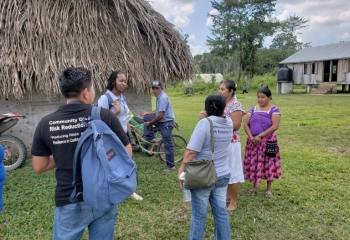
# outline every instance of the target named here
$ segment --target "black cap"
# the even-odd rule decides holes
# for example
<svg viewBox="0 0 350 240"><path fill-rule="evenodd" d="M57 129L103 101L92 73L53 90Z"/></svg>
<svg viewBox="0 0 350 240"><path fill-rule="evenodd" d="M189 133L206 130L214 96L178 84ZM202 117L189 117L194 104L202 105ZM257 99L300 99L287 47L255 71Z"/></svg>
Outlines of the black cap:
<svg viewBox="0 0 350 240"><path fill-rule="evenodd" d="M163 88L163 85L161 81L159 80L154 80L152 83L152 88Z"/></svg>

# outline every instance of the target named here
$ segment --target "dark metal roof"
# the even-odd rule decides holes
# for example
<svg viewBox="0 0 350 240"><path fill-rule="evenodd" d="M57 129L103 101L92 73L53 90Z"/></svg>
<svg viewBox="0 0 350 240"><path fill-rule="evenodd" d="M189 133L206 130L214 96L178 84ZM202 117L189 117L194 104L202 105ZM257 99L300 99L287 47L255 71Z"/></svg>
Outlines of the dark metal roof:
<svg viewBox="0 0 350 240"><path fill-rule="evenodd" d="M343 42L332 44L327 45L308 48L305 48L299 51L282 61L279 63L282 64L291 63L310 62L322 61L338 59L350 59L350 41L348 42Z"/></svg>

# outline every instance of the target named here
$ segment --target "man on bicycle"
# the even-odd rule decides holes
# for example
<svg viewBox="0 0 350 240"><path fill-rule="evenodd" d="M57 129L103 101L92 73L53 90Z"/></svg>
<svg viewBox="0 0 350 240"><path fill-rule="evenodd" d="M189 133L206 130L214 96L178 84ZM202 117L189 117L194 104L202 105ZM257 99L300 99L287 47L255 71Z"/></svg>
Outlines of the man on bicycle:
<svg viewBox="0 0 350 240"><path fill-rule="evenodd" d="M169 98L163 90L163 85L161 81L157 80L152 82L152 91L156 98L156 110L148 112L143 111L139 114L143 117L145 128L144 127L145 138L150 142L155 142L153 129L152 128L152 124L160 128L160 130L164 144L165 153L166 159L166 169L163 170L163 173L167 173L175 170L174 155L174 148L172 138L172 131L174 127L174 114Z"/></svg>

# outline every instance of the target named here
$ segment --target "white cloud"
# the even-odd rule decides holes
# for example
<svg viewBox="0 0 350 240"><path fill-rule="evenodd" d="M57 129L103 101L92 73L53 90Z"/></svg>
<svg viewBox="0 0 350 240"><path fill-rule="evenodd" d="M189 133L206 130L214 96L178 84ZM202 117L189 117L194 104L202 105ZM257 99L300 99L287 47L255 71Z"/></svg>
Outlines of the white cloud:
<svg viewBox="0 0 350 240"><path fill-rule="evenodd" d="M277 11L276 17L280 20L285 20L290 16L295 14L306 19L309 19L308 26L300 30L302 34L298 36L303 43L310 42L312 46L315 46L336 43L342 40L346 41L350 41L350 30L350 24L349 20L350 16L350 0L330 0L326 1L320 0L307 1L303 0L296 0L292 1L288 0L278 0L276 6Z"/></svg>
<svg viewBox="0 0 350 240"><path fill-rule="evenodd" d="M185 27L189 25L190 21L188 17L189 16L195 11L195 7L196 1L186 1L176 0L178 1L170 0L153 0L153 2L149 2L155 10L163 15L167 20L171 22L176 26L180 28L181 28ZM185 4L182 2L186 2Z"/></svg>
<svg viewBox="0 0 350 240"><path fill-rule="evenodd" d="M196 5L208 0L152 0L150 3L155 10L163 15L168 21L173 23L177 27L178 27L181 33L181 28L184 28L190 25L190 16L194 13ZM199 45L195 43L196 39L195 34L187 33L190 34L188 38L190 49L193 56L198 55L196 54L201 54L207 50L206 46ZM200 23L193 23L194 25L198 25Z"/></svg>
<svg viewBox="0 0 350 240"><path fill-rule="evenodd" d="M206 24L206 26L210 28L210 26L211 28L213 24L213 20L212 17L208 16ZM210 12L211 15L219 15L219 11L216 9L212 9Z"/></svg>
<svg viewBox="0 0 350 240"><path fill-rule="evenodd" d="M196 39L195 35L193 34L189 35L189 36L187 40L191 42L191 41L195 41Z"/></svg>
<svg viewBox="0 0 350 240"><path fill-rule="evenodd" d="M178 27L180 28L185 27L189 24L189 18L185 16L175 16L173 24Z"/></svg>
<svg viewBox="0 0 350 240"><path fill-rule="evenodd" d="M192 54L192 56L193 56L200 54L204 54L202 53L207 52L209 51L207 47L206 46L198 45L193 45L189 43L187 44L190 46L190 50Z"/></svg>
<svg viewBox="0 0 350 240"><path fill-rule="evenodd" d="M350 38L350 33L348 32L344 33L343 33L341 37L341 38L347 40L345 39L349 40Z"/></svg>

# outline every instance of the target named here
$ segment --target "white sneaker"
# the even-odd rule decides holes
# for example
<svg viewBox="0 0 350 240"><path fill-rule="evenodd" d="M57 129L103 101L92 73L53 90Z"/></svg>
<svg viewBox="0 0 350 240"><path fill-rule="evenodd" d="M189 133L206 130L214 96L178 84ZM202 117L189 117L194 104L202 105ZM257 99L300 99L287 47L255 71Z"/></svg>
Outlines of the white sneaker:
<svg viewBox="0 0 350 240"><path fill-rule="evenodd" d="M136 200L142 200L144 199L135 192L131 195L130 196L130 197Z"/></svg>

